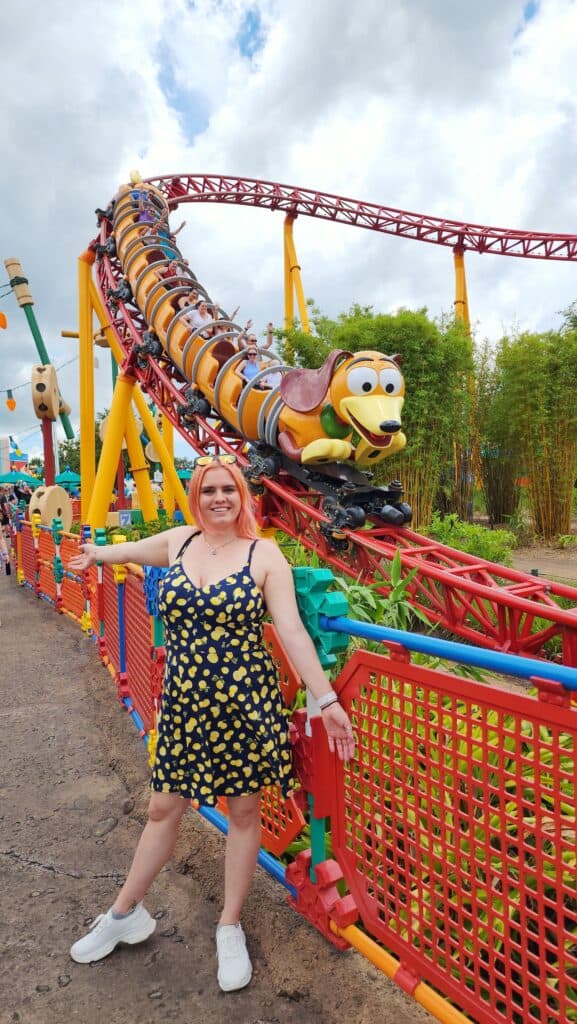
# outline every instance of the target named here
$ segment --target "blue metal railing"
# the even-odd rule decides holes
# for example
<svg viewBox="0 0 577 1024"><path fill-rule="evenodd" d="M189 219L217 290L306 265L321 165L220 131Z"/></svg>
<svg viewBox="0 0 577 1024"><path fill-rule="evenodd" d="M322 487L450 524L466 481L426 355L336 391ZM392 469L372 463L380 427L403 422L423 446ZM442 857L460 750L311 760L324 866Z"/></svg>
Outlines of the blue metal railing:
<svg viewBox="0 0 577 1024"><path fill-rule="evenodd" d="M319 618L319 624L322 629L343 633L374 641L394 643L410 650L477 667L515 677L527 679L539 677L557 682L570 690L577 690L577 669L547 661L511 655L419 634L365 623L342 616L331 617L321 614Z"/></svg>

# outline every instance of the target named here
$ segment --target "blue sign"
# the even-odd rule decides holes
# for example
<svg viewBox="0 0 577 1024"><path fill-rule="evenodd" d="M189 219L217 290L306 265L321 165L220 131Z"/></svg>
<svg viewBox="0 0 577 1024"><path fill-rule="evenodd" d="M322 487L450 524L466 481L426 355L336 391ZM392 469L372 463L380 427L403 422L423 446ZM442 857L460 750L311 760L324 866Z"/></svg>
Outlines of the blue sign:
<svg viewBox="0 0 577 1024"><path fill-rule="evenodd" d="M119 525L121 527L127 527L132 525L132 509L123 509L118 511Z"/></svg>

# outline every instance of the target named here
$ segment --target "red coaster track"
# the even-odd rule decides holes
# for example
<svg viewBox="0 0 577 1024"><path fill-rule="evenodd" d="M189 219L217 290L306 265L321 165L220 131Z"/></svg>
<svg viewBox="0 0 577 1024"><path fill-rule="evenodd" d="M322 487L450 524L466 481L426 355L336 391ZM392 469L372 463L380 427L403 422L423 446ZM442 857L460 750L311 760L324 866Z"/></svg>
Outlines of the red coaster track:
<svg viewBox="0 0 577 1024"><path fill-rule="evenodd" d="M215 202L277 210L293 216L301 215L332 221L396 236L464 250L525 258L573 261L577 259L577 236L498 228L428 216L320 192L277 183L222 175L170 175L146 180L161 191L172 206L189 202Z"/></svg>
<svg viewBox="0 0 577 1024"><path fill-rule="evenodd" d="M282 473L277 480L263 479L265 492L261 501L261 521L294 537L341 572L369 583L384 580L382 590L388 589L389 564L398 549L404 572L419 568L410 590L412 602L423 610L431 622L485 647L538 657L547 641L555 641L564 663L577 666L577 589L552 583L464 554L403 528L388 527L373 519L366 531L346 531L351 544L346 552L335 551L320 528L326 520L321 510L322 496ZM161 191L172 207L184 202L218 202L268 208L296 216L302 214L447 246L519 257L564 260L577 260L577 237L497 229L422 216L349 199L273 183L218 175L172 175L147 180ZM167 358L137 352L148 325L132 303L110 304L106 292L119 286L123 270L117 258L104 254L96 266L97 287L129 366L141 385L189 444L199 453L217 448L242 454L244 440L221 424L210 423L197 416L183 422L182 415L189 383ZM105 245L111 226L103 219L98 243Z"/></svg>

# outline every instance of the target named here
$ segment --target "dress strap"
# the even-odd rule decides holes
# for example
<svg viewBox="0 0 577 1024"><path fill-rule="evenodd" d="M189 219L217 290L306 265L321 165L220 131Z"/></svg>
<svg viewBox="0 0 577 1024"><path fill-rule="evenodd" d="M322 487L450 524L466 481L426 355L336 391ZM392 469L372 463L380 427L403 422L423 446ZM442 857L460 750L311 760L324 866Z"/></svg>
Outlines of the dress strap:
<svg viewBox="0 0 577 1024"><path fill-rule="evenodd" d="M247 563L247 567L250 569L253 553L257 543L258 543L258 538L252 542L249 551Z"/></svg>
<svg viewBox="0 0 577 1024"><path fill-rule="evenodd" d="M197 536L199 536L201 531L195 531L188 536L177 553L175 561L178 561L182 556L188 547L191 541Z"/></svg>

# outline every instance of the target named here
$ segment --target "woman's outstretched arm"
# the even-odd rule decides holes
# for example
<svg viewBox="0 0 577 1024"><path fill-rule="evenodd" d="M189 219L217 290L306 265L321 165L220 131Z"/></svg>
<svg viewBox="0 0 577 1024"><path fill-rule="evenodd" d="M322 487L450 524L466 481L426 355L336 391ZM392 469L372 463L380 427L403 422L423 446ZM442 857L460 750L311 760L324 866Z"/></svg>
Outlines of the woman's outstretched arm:
<svg viewBox="0 0 577 1024"><path fill-rule="evenodd" d="M170 554L173 545L178 544L180 535L183 543L190 531L190 527L177 527L135 542L124 542L117 544L100 546L92 543L87 543L80 546L80 554L72 558L69 563L71 568L77 571L83 571L98 562L105 564L125 564L130 562L140 565L148 565L158 567L167 567L171 562Z"/></svg>
<svg viewBox="0 0 577 1024"><path fill-rule="evenodd" d="M266 548L267 572L263 591L267 607L283 645L303 683L316 699L327 699L327 707L321 707L322 719L327 733L330 751L335 751L344 761L353 756L355 747L354 735L348 716L334 694L334 702L330 696L333 691L318 658L314 645L301 620L297 605L291 568L277 546L269 543Z"/></svg>

